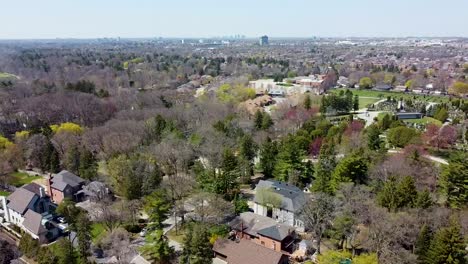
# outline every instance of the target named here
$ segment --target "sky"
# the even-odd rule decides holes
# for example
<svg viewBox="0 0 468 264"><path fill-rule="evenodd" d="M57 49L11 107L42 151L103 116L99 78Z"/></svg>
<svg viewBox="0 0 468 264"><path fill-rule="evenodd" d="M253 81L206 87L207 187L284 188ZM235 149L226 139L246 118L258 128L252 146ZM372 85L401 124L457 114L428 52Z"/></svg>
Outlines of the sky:
<svg viewBox="0 0 468 264"><path fill-rule="evenodd" d="M468 0L7 0L0 0L0 39L36 39L120 37L124 38L151 37L193 37L198 38L241 34L251 38L266 35L273 37L396 37L417 36L444 37L449 36L468 37Z"/></svg>

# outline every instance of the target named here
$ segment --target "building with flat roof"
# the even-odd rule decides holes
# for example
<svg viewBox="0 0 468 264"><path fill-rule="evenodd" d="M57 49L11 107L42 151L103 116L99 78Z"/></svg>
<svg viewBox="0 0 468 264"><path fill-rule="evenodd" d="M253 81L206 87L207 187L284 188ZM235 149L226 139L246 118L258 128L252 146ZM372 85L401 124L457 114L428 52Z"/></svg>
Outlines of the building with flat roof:
<svg viewBox="0 0 468 264"><path fill-rule="evenodd" d="M268 36L264 35L265 36L260 37L259 43L262 47L263 46L269 45L269 40Z"/></svg>

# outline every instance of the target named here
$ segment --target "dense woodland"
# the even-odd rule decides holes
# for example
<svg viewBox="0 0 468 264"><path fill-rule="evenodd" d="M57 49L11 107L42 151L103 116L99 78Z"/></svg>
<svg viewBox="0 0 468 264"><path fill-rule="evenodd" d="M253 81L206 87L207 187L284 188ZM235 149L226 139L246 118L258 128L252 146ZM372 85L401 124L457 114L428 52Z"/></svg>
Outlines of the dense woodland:
<svg viewBox="0 0 468 264"><path fill-rule="evenodd" d="M311 74L325 74L324 89L335 87L338 76L347 76L354 83L366 84L365 76L374 84L388 82L415 86L432 81L447 91L456 82L466 83L466 62L458 61L452 77L441 69L403 69L396 65L368 65L352 66L348 61L356 56L371 57L376 54L390 52L384 49L356 47L349 50L322 45L299 45L293 48L272 47L268 49L257 47L196 51L186 46L167 43L130 42L0 44L0 71L16 75L0 85L0 185L7 185L11 174L19 169L36 169L48 174L66 169L88 180L98 180L107 184L118 199L103 197L96 202L103 213L98 220L70 203L60 204L59 209L79 236L80 245L73 251L65 238L53 247L38 247L32 239L24 238L19 250L40 263L87 263L92 249L100 248L108 255L117 255L122 263L128 263L132 229L136 227L138 211L143 210L149 215L149 232L141 252L155 263L204 263L212 257L211 243L226 234L225 217L249 210L242 189L251 187L253 175L292 183L301 188L310 188L311 196L303 212L308 234L317 240L319 253L324 244L327 249L319 258L320 263L333 263L333 257L344 256L356 259L356 263L411 263L466 263L466 236L468 232L468 156L466 148L468 100L454 97L430 110L430 115L447 125L431 125L421 128L411 126L387 114L368 127L350 112L358 109L359 99L350 91L323 96L303 96L297 105L251 115L238 109L239 103L252 97L247 81L267 77L278 79ZM189 229L184 239L182 252L177 257L162 232L164 219L184 216L184 203L192 203L201 219L176 224L176 228ZM107 234L98 241L92 240L89 231L94 222L102 223ZM434 59L453 59L458 51L433 48ZM398 51L397 57L427 56L427 49ZM208 91L196 98L194 89L202 84ZM428 159L429 155L447 159L447 165ZM288 49L295 49L304 57L296 58ZM413 99L408 105L418 105L418 99Z"/></svg>

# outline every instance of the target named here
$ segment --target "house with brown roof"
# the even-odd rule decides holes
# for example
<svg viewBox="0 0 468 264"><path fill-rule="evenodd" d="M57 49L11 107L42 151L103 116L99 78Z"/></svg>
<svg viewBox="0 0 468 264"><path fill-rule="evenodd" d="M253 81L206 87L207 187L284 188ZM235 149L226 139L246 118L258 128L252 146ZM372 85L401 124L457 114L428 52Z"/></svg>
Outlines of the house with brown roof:
<svg viewBox="0 0 468 264"><path fill-rule="evenodd" d="M85 184L85 180L70 172L63 169L60 173L50 176L47 183L47 191L51 198L54 203L58 204L62 202L66 197L74 201L80 201L81 195L85 195L81 192L84 184Z"/></svg>
<svg viewBox="0 0 468 264"><path fill-rule="evenodd" d="M213 246L213 251L215 255L214 263L223 261L228 264L285 264L289 263L288 256L280 252L275 251L262 246L248 240L242 240L234 241L223 239L218 239Z"/></svg>
<svg viewBox="0 0 468 264"><path fill-rule="evenodd" d="M283 252L292 253L294 249L294 245L296 238L295 228L293 227L277 223L276 221L268 217L255 214L251 212L244 212L229 223L229 225L234 233L236 239L245 239L278 252Z"/></svg>
<svg viewBox="0 0 468 264"><path fill-rule="evenodd" d="M43 187L35 183L31 183L29 184L17 189L7 197L0 197L2 209L1 211L4 221L17 226L30 235L35 239L38 239L42 244L53 240L59 235L60 231L51 221L53 217L51 213L54 207L50 200L50 197L47 196Z"/></svg>

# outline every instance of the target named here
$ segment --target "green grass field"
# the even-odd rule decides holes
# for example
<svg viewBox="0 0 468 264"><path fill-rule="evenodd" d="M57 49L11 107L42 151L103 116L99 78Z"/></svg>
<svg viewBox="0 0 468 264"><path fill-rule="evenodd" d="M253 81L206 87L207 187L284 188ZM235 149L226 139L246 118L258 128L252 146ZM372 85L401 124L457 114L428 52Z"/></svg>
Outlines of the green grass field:
<svg viewBox="0 0 468 264"><path fill-rule="evenodd" d="M408 94L400 92L382 91L368 90L350 89L353 93L353 95L356 95L366 97L374 97L383 99L389 96L394 97L397 99L404 98L404 99L408 98L412 99L416 97L418 99L422 101L431 102L448 102L449 98L445 96L422 95L410 94ZM340 88L338 89L334 89L333 92L337 93L341 90L347 90L344 88Z"/></svg>
<svg viewBox="0 0 468 264"><path fill-rule="evenodd" d="M10 192L6 191L0 191L0 196L7 196L11 193Z"/></svg>
<svg viewBox="0 0 468 264"><path fill-rule="evenodd" d="M373 98L367 97L359 97L359 109L366 108L367 106L377 102L381 100L380 98L374 97Z"/></svg>
<svg viewBox="0 0 468 264"><path fill-rule="evenodd" d="M421 119L410 119L404 120L404 122L408 122L418 124L434 124L440 126L442 125L442 122L436 119L429 117L425 116L427 117L425 117Z"/></svg>
<svg viewBox="0 0 468 264"><path fill-rule="evenodd" d="M93 242L95 243L101 239L106 233L107 232L105 229L104 225L101 223L93 223L91 226L91 237Z"/></svg>
<svg viewBox="0 0 468 264"><path fill-rule="evenodd" d="M18 77L12 74L7 73L3 72L0 72L0 79L4 79L11 78L17 79Z"/></svg>
<svg viewBox="0 0 468 264"><path fill-rule="evenodd" d="M31 176L25 173L19 172L15 172L11 174L10 184L16 187L20 187L26 184L30 183L35 180L43 178L40 176Z"/></svg>

